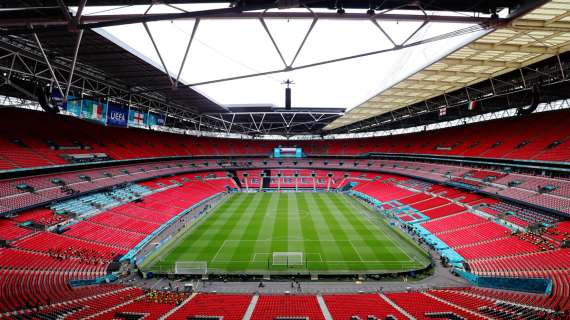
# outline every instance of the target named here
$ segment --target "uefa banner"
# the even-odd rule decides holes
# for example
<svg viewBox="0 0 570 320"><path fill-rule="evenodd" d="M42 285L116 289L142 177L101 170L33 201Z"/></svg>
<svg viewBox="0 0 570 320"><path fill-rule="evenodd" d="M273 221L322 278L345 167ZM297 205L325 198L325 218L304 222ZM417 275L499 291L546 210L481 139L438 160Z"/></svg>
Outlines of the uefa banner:
<svg viewBox="0 0 570 320"><path fill-rule="evenodd" d="M108 103L107 118L107 124L113 126L123 127L127 127L128 123L128 108L121 105L110 102Z"/></svg>

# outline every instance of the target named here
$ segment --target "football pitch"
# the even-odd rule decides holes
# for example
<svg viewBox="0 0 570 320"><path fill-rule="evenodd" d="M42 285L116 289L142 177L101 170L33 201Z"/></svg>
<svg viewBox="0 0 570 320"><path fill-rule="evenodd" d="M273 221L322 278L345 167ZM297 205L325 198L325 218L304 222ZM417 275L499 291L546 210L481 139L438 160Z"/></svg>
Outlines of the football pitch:
<svg viewBox="0 0 570 320"><path fill-rule="evenodd" d="M163 273L174 273L177 261L179 266L206 267L208 273L297 274L315 273L322 274L365 273L388 273L421 269L429 264L429 258L414 242L388 223L383 217L344 194L330 193L297 192L293 193L238 193L232 195L183 234L168 243L156 253L147 258L141 269Z"/></svg>

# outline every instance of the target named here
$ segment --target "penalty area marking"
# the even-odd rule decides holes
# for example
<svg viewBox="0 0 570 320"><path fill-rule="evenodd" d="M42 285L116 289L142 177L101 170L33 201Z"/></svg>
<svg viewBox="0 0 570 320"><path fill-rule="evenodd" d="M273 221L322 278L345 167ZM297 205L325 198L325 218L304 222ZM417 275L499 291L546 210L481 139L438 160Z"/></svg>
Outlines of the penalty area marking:
<svg viewBox="0 0 570 320"><path fill-rule="evenodd" d="M360 260L324 260L320 252L309 252L305 253L305 261L310 262L333 263L356 263L360 262L365 263L400 264L413 264L416 260L408 260L404 261L398 260L365 260L354 245L351 240L309 240L290 239L286 240L279 240L277 241L298 242L311 242L348 243L355 252ZM235 260L219 259L219 256L228 243L253 242L271 242L275 240L225 240L214 256L210 261L212 263L246 263L244 262L254 263L267 262L267 257L272 255L272 252L255 252L250 260ZM318 259L307 259L309 255L313 255L316 258L318 254Z"/></svg>

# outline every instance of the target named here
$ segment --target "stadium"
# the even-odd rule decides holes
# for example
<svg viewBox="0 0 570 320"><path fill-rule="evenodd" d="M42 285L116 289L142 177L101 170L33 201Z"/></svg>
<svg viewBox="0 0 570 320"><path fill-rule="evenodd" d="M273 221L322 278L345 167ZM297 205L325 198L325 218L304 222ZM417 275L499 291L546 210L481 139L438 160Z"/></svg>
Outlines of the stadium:
<svg viewBox="0 0 570 320"><path fill-rule="evenodd" d="M523 319L570 320L570 0L235 0L2 0L0 10L0 319L167 319L222 320Z"/></svg>

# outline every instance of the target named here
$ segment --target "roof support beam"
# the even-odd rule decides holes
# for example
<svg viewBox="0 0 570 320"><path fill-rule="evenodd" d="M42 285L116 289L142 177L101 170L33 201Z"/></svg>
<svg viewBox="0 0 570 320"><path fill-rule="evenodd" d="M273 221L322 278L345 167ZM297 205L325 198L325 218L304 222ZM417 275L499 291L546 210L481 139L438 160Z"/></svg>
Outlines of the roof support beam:
<svg viewBox="0 0 570 320"><path fill-rule="evenodd" d="M186 62L190 48L194 39L195 35L197 31L200 20L201 19L197 18L194 23L194 24L190 38L187 45L183 59L181 63L180 68L173 86L175 88L177 87L180 77Z"/></svg>
<svg viewBox="0 0 570 320"><path fill-rule="evenodd" d="M53 68L45 52L37 35L38 34L32 33L33 37L49 70L52 78L56 85L58 90L63 98L64 94L64 93L57 78Z"/></svg>
<svg viewBox="0 0 570 320"><path fill-rule="evenodd" d="M558 47L553 46L553 47L530 46L522 45L504 44L500 44L496 45L488 43L472 43L468 45L468 47L475 50L488 51L493 51L516 52L534 53L541 54L555 54L559 53L561 49Z"/></svg>
<svg viewBox="0 0 570 320"><path fill-rule="evenodd" d="M273 45L281 60L283 64L285 69L291 68L290 67L285 60L285 59L280 49L275 40L268 27L266 23L265 24L264 16L263 16L266 11L265 11L259 16L259 20Z"/></svg>
<svg viewBox="0 0 570 320"><path fill-rule="evenodd" d="M436 70L424 70L419 73L420 74L428 76L435 76L456 77L467 77L471 78L476 77L482 77L482 72L478 72L460 71ZM491 74L484 74L485 77L491 76Z"/></svg>
<svg viewBox="0 0 570 320"><path fill-rule="evenodd" d="M295 62L297 58L304 46L306 41L311 33L318 20L318 16L314 15L312 22L300 45L293 58L289 65L289 68L291 68Z"/></svg>
<svg viewBox="0 0 570 320"><path fill-rule="evenodd" d="M478 66L501 67L515 68L519 68L523 65L521 63L511 62L498 61L486 60L462 59L446 58L436 62L448 65L457 65Z"/></svg>
<svg viewBox="0 0 570 320"><path fill-rule="evenodd" d="M259 13L253 11L273 9L276 5L260 5L256 6L237 7L196 11L189 12L146 14L102 15L90 15L82 17L81 23L76 26L80 29L89 29L157 21L164 21L201 18L206 19L259 19ZM489 25L498 23L507 24L508 19L493 20L489 18L466 16L434 15L430 16L407 14L381 13L372 17L365 13L347 13L340 15L334 12L317 13L307 12L268 12L263 17L268 18L295 19L310 19L316 17L329 20L341 19L346 20L371 20L369 19L392 21L422 21ZM0 19L0 27L14 28L10 30L2 30L0 34L31 34L27 26L36 26L36 32L62 30L69 22L63 17L25 19L17 18L12 19L8 17Z"/></svg>
<svg viewBox="0 0 570 320"><path fill-rule="evenodd" d="M147 23L145 22L143 25L145 29L147 34L149 37L158 56L163 67L164 71L168 78L172 86L174 86L174 83L168 71L168 70L156 43L149 28Z"/></svg>
<svg viewBox="0 0 570 320"><path fill-rule="evenodd" d="M63 101L66 102L69 94L74 73L77 60L78 53L82 39L83 34L84 30L79 30L79 33L78 31L74 50L74 55L72 61L71 70L70 70L66 88L65 93L63 97Z"/></svg>
<svg viewBox="0 0 570 320"><path fill-rule="evenodd" d="M508 28L513 30L520 31L536 31L538 28L540 31L561 32L570 32L570 22L566 21L547 22L539 20L520 19L514 21L510 24Z"/></svg>
<svg viewBox="0 0 570 320"><path fill-rule="evenodd" d="M383 94L400 96L400 94L408 94L407 97L411 91L419 91L423 93L443 94L443 90L439 90L420 88L407 88L393 87L389 89L388 89L382 93L383 96Z"/></svg>
<svg viewBox="0 0 570 320"><path fill-rule="evenodd" d="M437 80L438 81L430 80L426 80L406 79L407 80L401 82L400 84L411 85L417 85L434 86L448 85L452 85L454 86L461 82L449 80L444 78L445 79Z"/></svg>

